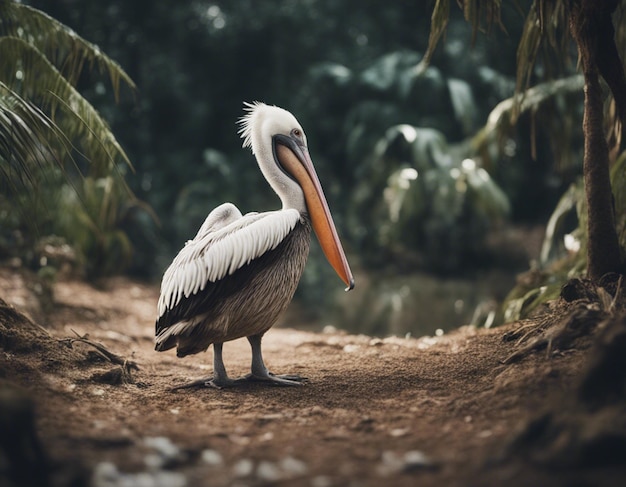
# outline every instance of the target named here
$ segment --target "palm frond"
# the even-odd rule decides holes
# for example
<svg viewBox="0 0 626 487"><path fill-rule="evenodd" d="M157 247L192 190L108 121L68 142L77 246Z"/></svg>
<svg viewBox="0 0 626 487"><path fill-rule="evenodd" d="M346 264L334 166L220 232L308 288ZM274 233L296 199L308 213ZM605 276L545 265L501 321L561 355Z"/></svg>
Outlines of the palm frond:
<svg viewBox="0 0 626 487"><path fill-rule="evenodd" d="M567 60L568 44L570 40L567 18L567 7L563 0L549 1L535 0L527 14L517 52L517 77L516 92L521 93L530 85L533 72L540 52L544 48L543 54L545 59L544 66L549 78L552 65L557 62L561 64L557 68L562 72L563 65ZM552 51L566 54L556 57L549 55ZM552 73L553 77L560 73Z"/></svg>
<svg viewBox="0 0 626 487"><path fill-rule="evenodd" d="M109 172L119 157L131 167L128 157L111 132L107 123L87 100L70 84L47 58L37 48L17 37L2 37L0 41L0 80L6 83L13 91L20 92L22 96L37 104L50 113L50 117L69 140L76 142L91 162L95 177Z"/></svg>
<svg viewBox="0 0 626 487"><path fill-rule="evenodd" d="M472 45L474 44L477 33L481 30L489 30L494 24L505 30L501 20L501 12L502 0L456 0L461 8L465 19L472 27ZM446 31L450 16L450 0L436 0L431 19L431 28L429 39L428 46L419 67L419 72L424 71L429 65L435 50L440 39ZM513 2L517 5L516 1Z"/></svg>
<svg viewBox="0 0 626 487"><path fill-rule="evenodd" d="M428 46L423 58L419 65L418 70L420 72L424 71L429 65L435 50L440 39L446 30L449 21L450 13L450 0L436 0L431 19L431 30L429 36Z"/></svg>
<svg viewBox="0 0 626 487"><path fill-rule="evenodd" d="M486 29L490 29L493 24L498 24L502 29L501 18L501 0L463 0L461 3L465 20L472 26L472 46L475 42L478 30ZM484 17L484 23L483 21L482 17Z"/></svg>
<svg viewBox="0 0 626 487"><path fill-rule="evenodd" d="M500 156L494 156L491 150L495 141L495 146L501 147L503 142L511 133L519 116L525 112L529 112L534 115L538 113L545 104L561 97L579 96L582 92L584 81L582 75L574 75L567 78L544 82L539 84L500 102L491 112L484 127L472 138L472 145L488 166ZM560 147L570 147L571 130L565 130L562 124L556 134L551 134L555 151ZM566 108L571 104L560 103ZM561 158L566 157L563 153Z"/></svg>
<svg viewBox="0 0 626 487"><path fill-rule="evenodd" d="M491 129L505 126L502 124L512 124L511 113L516 102L520 104L520 112L523 113L529 110L537 110L539 106L549 99L559 94L572 93L579 93L583 87L583 79L582 75L574 75L567 78L551 81L544 82L502 101L493 109L488 118L487 127Z"/></svg>
<svg viewBox="0 0 626 487"><path fill-rule="evenodd" d="M97 67L99 71L108 74L117 101L122 81L134 91L137 87L121 66L106 55L95 45L78 36L74 31L43 12L11 0L0 0L0 36L15 37L31 45L43 54L58 70L61 74L71 85L75 85L86 64L91 68Z"/></svg>
<svg viewBox="0 0 626 487"><path fill-rule="evenodd" d="M51 149L51 141L56 145L68 143L61 131L42 111L30 102L21 97L4 83L0 82L0 171L3 175L5 183L12 185L17 181L33 181L32 171L54 161L55 154Z"/></svg>
<svg viewBox="0 0 626 487"><path fill-rule="evenodd" d="M0 216L6 229L12 230L25 243L26 255L32 254L33 247L45 231L62 236L86 258L84 264L91 275L121 271L132 255L132 243L122 228L127 209L141 206L126 184L119 163L133 167L100 113L74 88L85 69L108 73L117 102L121 85L125 84L135 91L135 85L121 67L100 51L98 47L84 40L70 29L44 13L11 0L0 0L0 188ZM89 163L86 171L75 162L75 155L83 156ZM68 163L72 163L82 179L78 179L67 173Z"/></svg>

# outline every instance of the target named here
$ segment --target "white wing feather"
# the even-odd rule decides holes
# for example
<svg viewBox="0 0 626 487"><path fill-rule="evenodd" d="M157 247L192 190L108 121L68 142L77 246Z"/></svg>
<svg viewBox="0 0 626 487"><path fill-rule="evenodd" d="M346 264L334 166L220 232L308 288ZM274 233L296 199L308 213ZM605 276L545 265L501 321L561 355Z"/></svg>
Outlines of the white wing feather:
<svg viewBox="0 0 626 487"><path fill-rule="evenodd" d="M216 282L271 250L277 247L295 226L300 219L300 214L296 209L291 209L260 213L251 213L243 216L235 206L226 202L211 212L193 240L187 242L184 248L180 251L164 274L161 285L161 292L158 304L159 317L179 303L182 299L203 290L208 282Z"/></svg>

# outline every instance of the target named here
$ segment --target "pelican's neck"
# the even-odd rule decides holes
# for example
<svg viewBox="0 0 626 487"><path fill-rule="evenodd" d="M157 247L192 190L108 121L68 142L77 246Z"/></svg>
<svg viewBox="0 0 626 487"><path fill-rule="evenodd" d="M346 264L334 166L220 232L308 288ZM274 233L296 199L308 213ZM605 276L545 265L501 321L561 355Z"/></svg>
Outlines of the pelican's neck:
<svg viewBox="0 0 626 487"><path fill-rule="evenodd" d="M279 197L282 204L282 209L297 209L301 214L307 213L307 209L303 191L299 184L285 173L275 159L271 143L269 144L260 144L256 145L253 140L253 150L259 166L264 176L272 188Z"/></svg>

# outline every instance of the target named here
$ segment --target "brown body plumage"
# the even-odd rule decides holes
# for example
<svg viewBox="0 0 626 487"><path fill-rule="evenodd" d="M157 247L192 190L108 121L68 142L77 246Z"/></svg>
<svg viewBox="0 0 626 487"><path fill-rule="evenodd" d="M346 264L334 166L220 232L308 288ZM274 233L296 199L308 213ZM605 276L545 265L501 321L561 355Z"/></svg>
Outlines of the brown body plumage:
<svg viewBox="0 0 626 487"><path fill-rule="evenodd" d="M181 357L205 351L212 343L222 343L240 338L263 334L272 327L291 302L307 261L310 243L310 223L307 215L303 215L302 220L286 238L274 249L217 282L209 283L204 290L185 298L176 306L165 313L156 321L157 351L164 351L177 346L177 356ZM181 322L188 323L186 328L187 332L176 335L167 335L168 328Z"/></svg>

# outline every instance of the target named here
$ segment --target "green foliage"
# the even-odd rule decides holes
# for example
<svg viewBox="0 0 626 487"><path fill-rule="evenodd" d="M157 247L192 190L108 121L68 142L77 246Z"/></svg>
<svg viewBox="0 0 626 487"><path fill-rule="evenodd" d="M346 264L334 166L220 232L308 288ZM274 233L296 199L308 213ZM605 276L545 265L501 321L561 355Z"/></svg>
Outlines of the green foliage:
<svg viewBox="0 0 626 487"><path fill-rule="evenodd" d="M513 6L524 21L523 29L518 43L516 68L517 72L517 92L520 93L529 87L535 75L535 70L541 53L542 68L546 70L547 77L553 77L562 73L569 60L567 54L569 41L567 19L568 2L561 0L552 1L538 0L527 1L511 0L507 3L500 0L465 0L459 3L466 21L470 24L472 31L472 45L476 40L478 31L491 29L494 24L504 31L506 29L502 22L503 3ZM450 0L437 0L431 20L431 33L424 61L425 65L429 62L442 36L446 31L450 17Z"/></svg>
<svg viewBox="0 0 626 487"><path fill-rule="evenodd" d="M455 36L449 35L444 48L432 55L433 65L427 68L424 64L432 2L384 5L374 2L340 3L325 0L295 4L281 1L272 4L243 2L182 3L169 0L155 4L147 1L125 2L118 0L89 6L61 0L54 3L55 16L78 27L131 70L132 76L141 83L141 109L132 111L131 116L117 119L103 90L91 90L92 98L111 113L113 125L138 170L138 177L128 180L136 192L154 206L163 220L164 253L170 255L193 234L211 208L226 200L237 204L244 212L276 208L277 200L259 175L251 154L241 149L235 125L243 101L258 99L293 110L307 130L311 152L343 239L352 252L383 245L395 257L394 231L404 239L400 246L410 250L415 232L402 232L400 222L425 194L412 187L406 194L397 185L404 184L401 170L414 164L409 157L396 167L389 158L374 168L371 162L377 143L391 127L405 125L420 130L432 129L443 137L444 151L455 150L452 160L457 169L466 157L493 173L505 165L491 164L496 159L480 160L476 149L461 142L477 132L495 104L512 95L515 85L514 47L508 39L521 29L520 14L503 4L501 14L510 34L494 29L495 42L476 35L474 50L468 50L460 31L466 24L449 2L436 2L447 10ZM515 140L518 148L513 156L507 154L507 175L516 166L532 187L544 192L547 183L524 169L526 154L519 149L526 141ZM470 190L466 191L468 205L478 207L473 243L481 240L493 213L484 212L484 199L469 200ZM456 187L448 171L431 169L443 186ZM482 29L490 26L486 10L478 10ZM369 240L371 229L385 228L384 237ZM375 203L362 212L359 206L365 196ZM391 206L382 199L387 187L387 194L397 194ZM340 20L348 15L355 21L347 30ZM438 234L453 227L450 221L432 231ZM457 215L463 205L455 201L451 214ZM389 223L390 211L398 214L398 223ZM312 282L324 273L310 270ZM426 262L430 260L422 247L418 249ZM416 208L412 215L422 214L423 209ZM208 159L222 161L209 165ZM318 264L312 254L311 266ZM383 253L367 252L374 257Z"/></svg>
<svg viewBox="0 0 626 487"><path fill-rule="evenodd" d="M344 153L349 165L355 168L354 174L348 173L344 184L353 188L346 196L348 212L347 228L365 264L388 265L401 256L405 263L412 262L423 269L448 272L461 272L469 263L478 264L477 256L485 255L485 240L489 230L510 215L510 202L500 187L484 169L476 147L463 141L463 137L476 132L480 116L471 85L462 79L446 79L438 68L432 67L420 71L420 55L414 51L403 50L384 55L358 71L331 64L316 67L314 82L332 101L338 92L344 94L343 99L353 100L342 125L324 129L329 133L344 133L345 144ZM486 74L484 84L502 83L500 77ZM496 144L491 140L484 142L484 147Z"/></svg>
<svg viewBox="0 0 626 487"><path fill-rule="evenodd" d="M81 266L89 278L117 274L125 270L130 264L133 252L133 247L126 233L121 227L127 217L134 202L128 200L128 194L123 183L112 176L96 179L89 177L83 178L81 188L73 188L66 185L61 188L58 209L55 213L56 220L53 224L58 234L64 237L77 251Z"/></svg>
<svg viewBox="0 0 626 487"><path fill-rule="evenodd" d="M33 180L33 171L44 166L47 160L53 159L54 155L49 146L45 145L41 134L61 140L63 135L57 128L35 105L24 99L2 82L0 82L0 171L2 177L3 191L17 191L17 186Z"/></svg>
<svg viewBox="0 0 626 487"><path fill-rule="evenodd" d="M381 223L362 237L361 245L371 256L380 255L381 248L394 252L421 254L422 268L440 271L458 270L465 261L480 254L488 231L494 224L506 218L510 210L508 198L483 168L479 167L475 160L463 157L463 147L449 147L442 133L432 129L422 129L407 125L391 127L377 144L367 163L366 171L370 172L357 188L356 219L369 214L365 221L375 220Z"/></svg>
<svg viewBox="0 0 626 487"><path fill-rule="evenodd" d="M567 171L573 167L578 170L580 163L580 150L579 143L581 132L579 122L581 118L580 105L583 82L582 74L568 77L539 84L503 100L495 106L489 115L483 128L474 135L471 142L473 147L485 162L486 167L496 167L506 148L506 142L514 132L520 116L527 114L531 117L534 131L546 132L549 136L548 141L555 159L558 163L560 171ZM536 159L536 134L532 132L533 140L533 155Z"/></svg>
<svg viewBox="0 0 626 487"><path fill-rule="evenodd" d="M55 232L76 247L82 256L89 275L106 274L115 269L120 270L129 262L132 246L119 225L125 206L134 199L123 180L119 162L130 168L129 159L112 133L106 121L77 89L85 68L95 68L107 74L117 100L121 82L134 89L134 83L122 69L96 46L84 40L69 28L40 11L13 1L1 0L0 5L0 171L2 175L3 197L0 201L0 215L3 250L9 254L17 254L36 265L37 243Z"/></svg>
<svg viewBox="0 0 626 487"><path fill-rule="evenodd" d="M100 176L110 171L118 158L130 165L128 158L111 132L108 125L93 107L75 88L85 65L94 66L107 71L117 98L121 80L134 89L134 84L122 69L95 46L85 41L70 29L38 10L9 0L2 0L0 6L0 79L10 91L40 108L46 115L39 124L49 125L51 119L56 127L56 137L50 137L50 131L42 131L39 135L50 147L58 152L67 152L73 143L90 160L93 173ZM63 138L58 138L59 132L63 134Z"/></svg>
<svg viewBox="0 0 626 487"><path fill-rule="evenodd" d="M474 141L486 161L500 157L502 144L498 144L495 156L489 152L494 137L501 138L518 120L518 116L530 110L534 119L543 107L548 104L547 116L549 132L557 164L566 165L568 159L574 159L571 147L572 120L576 120L565 101L569 95L582 92L582 77L573 77L546 82L528 89L538 75L547 79L562 77L571 69L574 50L569 36L572 2L561 0L554 1L534 0L523 12L525 16L525 23L517 48L516 96L502 102L492 111L487 125ZM571 187L560 200L549 221L540 260L509 296L504 306L504 320L514 320L528 315L542 303L556 296L565 280L580 275L586 267L585 259L587 242L587 213L584 193L580 184ZM501 0L480 1L461 1L465 16L475 33L481 23L479 11L487 14L488 24L499 23ZM432 20L429 48L425 57L428 61L447 25L450 13L448 2L437 2ZM620 178L619 162L613 169L611 177L616 202L625 199L622 195L626 188ZM620 8L613 21L617 29L617 38L623 41L626 31L618 17L623 16L624 8ZM563 233L562 229L575 210L578 223L568 230L572 233ZM624 218L620 212L626 210L617 204L615 208L620 232ZM624 42L617 42L623 59L626 48ZM620 244L623 254L624 241L620 233Z"/></svg>
<svg viewBox="0 0 626 487"><path fill-rule="evenodd" d="M477 32L484 27L490 28L493 24L497 24L504 28L501 24L501 6L502 0L493 0L489 1L479 0L465 0L458 3L462 9L465 20L472 26L472 44L475 44ZM422 62L420 66L420 70L424 70L430 63L436 47L444 33L446 32L450 18L450 0L436 0L431 17L431 26L427 49Z"/></svg>
<svg viewBox="0 0 626 487"><path fill-rule="evenodd" d="M558 296L563 285L572 278L583 277L586 269L587 221L587 211L582 179L567 190L559 201L548 222L539 260L534 268L529 271L509 294L503 304L504 322L513 321L527 317L545 302ZM619 242L622 253L626 253L626 182L626 150L620 156L611 169L611 184L614 189L616 225Z"/></svg>
<svg viewBox="0 0 626 487"><path fill-rule="evenodd" d="M503 313L500 320L497 324L519 320L529 316L549 300L557 298L563 285L572 278L583 276L586 266L586 211L582 179L575 184L572 184L560 199L548 222L540 256L533 268L521 276L517 284L509 293L502 305Z"/></svg>

